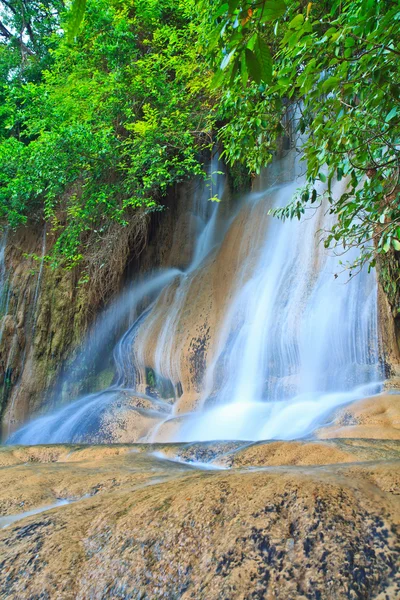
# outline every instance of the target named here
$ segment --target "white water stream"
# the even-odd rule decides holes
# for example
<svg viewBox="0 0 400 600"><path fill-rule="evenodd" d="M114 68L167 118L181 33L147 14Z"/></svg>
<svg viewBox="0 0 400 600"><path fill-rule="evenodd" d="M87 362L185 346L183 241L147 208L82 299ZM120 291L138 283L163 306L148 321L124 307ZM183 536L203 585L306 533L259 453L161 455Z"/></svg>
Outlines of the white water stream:
<svg viewBox="0 0 400 600"><path fill-rule="evenodd" d="M308 435L335 407L378 392L382 375L379 353L379 339L377 315L377 287L375 275L364 269L352 279L339 263L340 257L326 251L320 240L319 230L328 228L333 219L327 213L320 222L316 216L298 221L283 222L274 220L269 224L253 276L240 286L227 314L221 333L219 350L207 373L203 402L217 390L217 405L189 417L176 436L176 441L227 439L291 439ZM300 182L295 181L256 197L255 202L262 202L276 207L286 204L295 192ZM355 259L357 255L352 250L345 255L347 260ZM344 192L343 184L336 184L336 195ZM245 261L242 267L242 278L250 265Z"/></svg>
<svg viewBox="0 0 400 600"><path fill-rule="evenodd" d="M377 287L375 273L364 270L351 280L339 263L339 257L324 249L319 232L332 224L331 216L322 207L317 215L298 221L283 222L267 216L269 208L287 204L302 181L288 166L290 161L283 161L270 170L269 188L243 199L242 206L249 213L248 224L254 231L248 254L235 275L236 287L218 334L217 350L208 366L198 411L181 416L181 425L170 441L292 439L307 435L327 418L335 407L377 392L382 378L377 317ZM114 385L102 392L86 396L28 424L10 437L9 443L31 444L82 441L97 425L99 415L122 389L135 390L137 365L143 366L147 361L141 347L131 350L143 319L152 321L151 305L128 329L114 350L117 375ZM151 277L126 296L121 306L138 305L148 295L154 296L174 280L175 284L172 300L164 317L156 345L154 361L156 376L175 382L180 379L176 365L181 349L175 346L175 334L192 279L206 258L221 242L217 221L218 205L209 203L210 193L203 189L193 200L194 212L202 222L190 267L183 273L173 269ZM336 184L335 194L341 195L344 183ZM281 175L287 183L271 186ZM166 410L166 422L177 416ZM351 251L344 259L352 261ZM264 217L251 220L256 214ZM224 185L221 177L217 185Z"/></svg>

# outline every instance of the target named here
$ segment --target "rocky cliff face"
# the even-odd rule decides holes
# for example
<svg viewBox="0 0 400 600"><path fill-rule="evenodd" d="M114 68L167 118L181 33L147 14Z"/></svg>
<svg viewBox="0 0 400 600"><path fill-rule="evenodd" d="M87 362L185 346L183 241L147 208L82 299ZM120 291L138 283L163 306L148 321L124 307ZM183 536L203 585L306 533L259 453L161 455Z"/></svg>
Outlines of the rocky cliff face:
<svg viewBox="0 0 400 600"><path fill-rule="evenodd" d="M383 341L389 366L389 371L392 376L400 377L400 360L399 356L400 342L400 253L392 249L388 254L380 258L377 265L380 285L380 319Z"/></svg>
<svg viewBox="0 0 400 600"><path fill-rule="evenodd" d="M26 227L14 233L8 233L5 251L5 284L3 288L3 313L1 322L2 336L0 346L0 408L3 414L3 435L11 431L44 403L56 375L73 349L80 341L89 321L90 313L85 297L86 291L78 286L78 273L74 271L52 271L43 265L41 257L44 232L34 228ZM52 241L45 238L47 244ZM39 257L36 261L33 256Z"/></svg>

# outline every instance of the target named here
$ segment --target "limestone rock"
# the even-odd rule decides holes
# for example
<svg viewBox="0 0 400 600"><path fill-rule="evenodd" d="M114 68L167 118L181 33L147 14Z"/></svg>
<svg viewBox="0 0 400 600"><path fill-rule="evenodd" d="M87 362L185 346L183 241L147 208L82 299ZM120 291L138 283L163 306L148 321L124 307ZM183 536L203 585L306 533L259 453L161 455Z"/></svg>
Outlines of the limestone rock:
<svg viewBox="0 0 400 600"><path fill-rule="evenodd" d="M381 395L368 398L355 402L348 406L337 411L332 424L318 430L317 435L320 439L339 438L356 438L387 439L400 440L400 394L381 394Z"/></svg>
<svg viewBox="0 0 400 600"><path fill-rule="evenodd" d="M20 462L0 471L0 592L0 596L9 599L53 598L58 600L120 598L203 600L253 599L300 600L310 598L332 600L397 598L400 594L399 557L399 461L385 460L325 466L293 466L297 462L304 463L308 444L303 442L303 449L282 441L282 448L258 448L276 464L278 454L292 466L243 467L208 471L152 455L142 446L91 447L8 448L0 452L4 464L7 455ZM5 517L16 513L20 519L4 527ZM311 457L316 456L317 447L325 442L313 442L309 448ZM70 499L70 504L48 508L62 499ZM347 457L336 454L332 445L332 459L341 461ZM28 515L32 507L44 507L40 513ZM23 462L31 451L32 462ZM243 450L250 463L249 450Z"/></svg>

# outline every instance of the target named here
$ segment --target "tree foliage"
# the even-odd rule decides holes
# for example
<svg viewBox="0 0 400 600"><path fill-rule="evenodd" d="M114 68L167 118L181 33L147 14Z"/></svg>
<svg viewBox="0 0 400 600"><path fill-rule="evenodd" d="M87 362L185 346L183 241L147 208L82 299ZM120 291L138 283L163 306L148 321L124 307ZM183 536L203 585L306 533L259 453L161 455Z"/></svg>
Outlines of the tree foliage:
<svg viewBox="0 0 400 600"><path fill-rule="evenodd" d="M205 19L211 32L207 46L213 57L215 68L214 85L224 89L221 106L228 110L228 121L219 133L225 145L225 155L228 161L240 160L256 171L270 158L274 140L284 129L288 114L296 114L297 130L303 137L303 147L307 173L307 185L288 206L275 212L280 217L301 217L308 208L327 204L322 201L318 181L326 182L326 197L336 221L325 242L328 247L343 243L347 247L355 245L361 249L360 262L368 260L373 266L377 254L400 250L400 213L399 200L400 136L399 76L400 60L400 7L396 0L345 0L319 3L272 0L245 2L215 0ZM338 196L333 193L334 181L346 180L347 186Z"/></svg>
<svg viewBox="0 0 400 600"><path fill-rule="evenodd" d="M209 101L207 94L208 70L195 51L198 19L192 2L176 0L119 1L93 0L86 6L86 23L72 45L63 33L70 17L57 2L48 4L53 30L44 32L32 13L31 26L37 39L44 37L36 46L23 32L24 45L32 50L27 54L17 39L21 13L7 12L11 36L4 38L1 48L3 75L1 87L2 103L0 118L0 217L14 227L27 222L34 214L49 221L57 238L52 262L72 265L80 260L91 232L103 233L114 221L124 227L135 210L156 210L169 185L202 171L198 152L209 143L208 132Z"/></svg>
<svg viewBox="0 0 400 600"><path fill-rule="evenodd" d="M399 170L400 132L399 102L400 10L396 0L325 0L319 3L302 0L204 0L200 2L177 0L98 0L74 0L71 11L63 12L62 0L39 3L11 0L2 2L0 61L3 78L0 123L0 217L6 217L12 225L26 221L33 210L42 210L58 232L57 252L73 262L79 258L87 231L107 226L111 219L124 225L130 211L143 207L152 211L170 184L200 171L199 152L205 144L210 144L213 127L228 164L241 163L254 174L271 160L278 140L294 122L298 133L302 137L307 183L288 206L274 213L283 218L301 217L310 207L326 206L335 218L332 230L326 233L326 246L360 247L360 262L375 263L376 255L400 252ZM341 180L347 184L338 192Z"/></svg>

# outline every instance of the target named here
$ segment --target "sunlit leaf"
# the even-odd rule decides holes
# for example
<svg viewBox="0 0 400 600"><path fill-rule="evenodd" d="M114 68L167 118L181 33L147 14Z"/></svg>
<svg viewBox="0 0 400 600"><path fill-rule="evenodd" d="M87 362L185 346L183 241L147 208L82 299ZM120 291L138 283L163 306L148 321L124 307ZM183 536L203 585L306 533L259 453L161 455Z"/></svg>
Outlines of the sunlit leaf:
<svg viewBox="0 0 400 600"><path fill-rule="evenodd" d="M73 0L71 11L71 16L70 21L68 27L68 41L72 42L76 36L78 32L84 16L86 5L87 0Z"/></svg>
<svg viewBox="0 0 400 600"><path fill-rule="evenodd" d="M283 15L286 11L286 5L284 0L270 0L265 2L263 7L261 7L261 15L259 16L260 22L264 22L271 21L277 19Z"/></svg>
<svg viewBox="0 0 400 600"><path fill-rule="evenodd" d="M393 107L390 112L386 115L385 122L388 122L396 116L397 112L397 107Z"/></svg>
<svg viewBox="0 0 400 600"><path fill-rule="evenodd" d="M392 244L394 248L396 251L400 251L400 241L396 239L393 239L392 242Z"/></svg>
<svg viewBox="0 0 400 600"><path fill-rule="evenodd" d="M303 14L298 14L290 21L289 26L290 29L299 29L303 23L304 22L304 18Z"/></svg>

